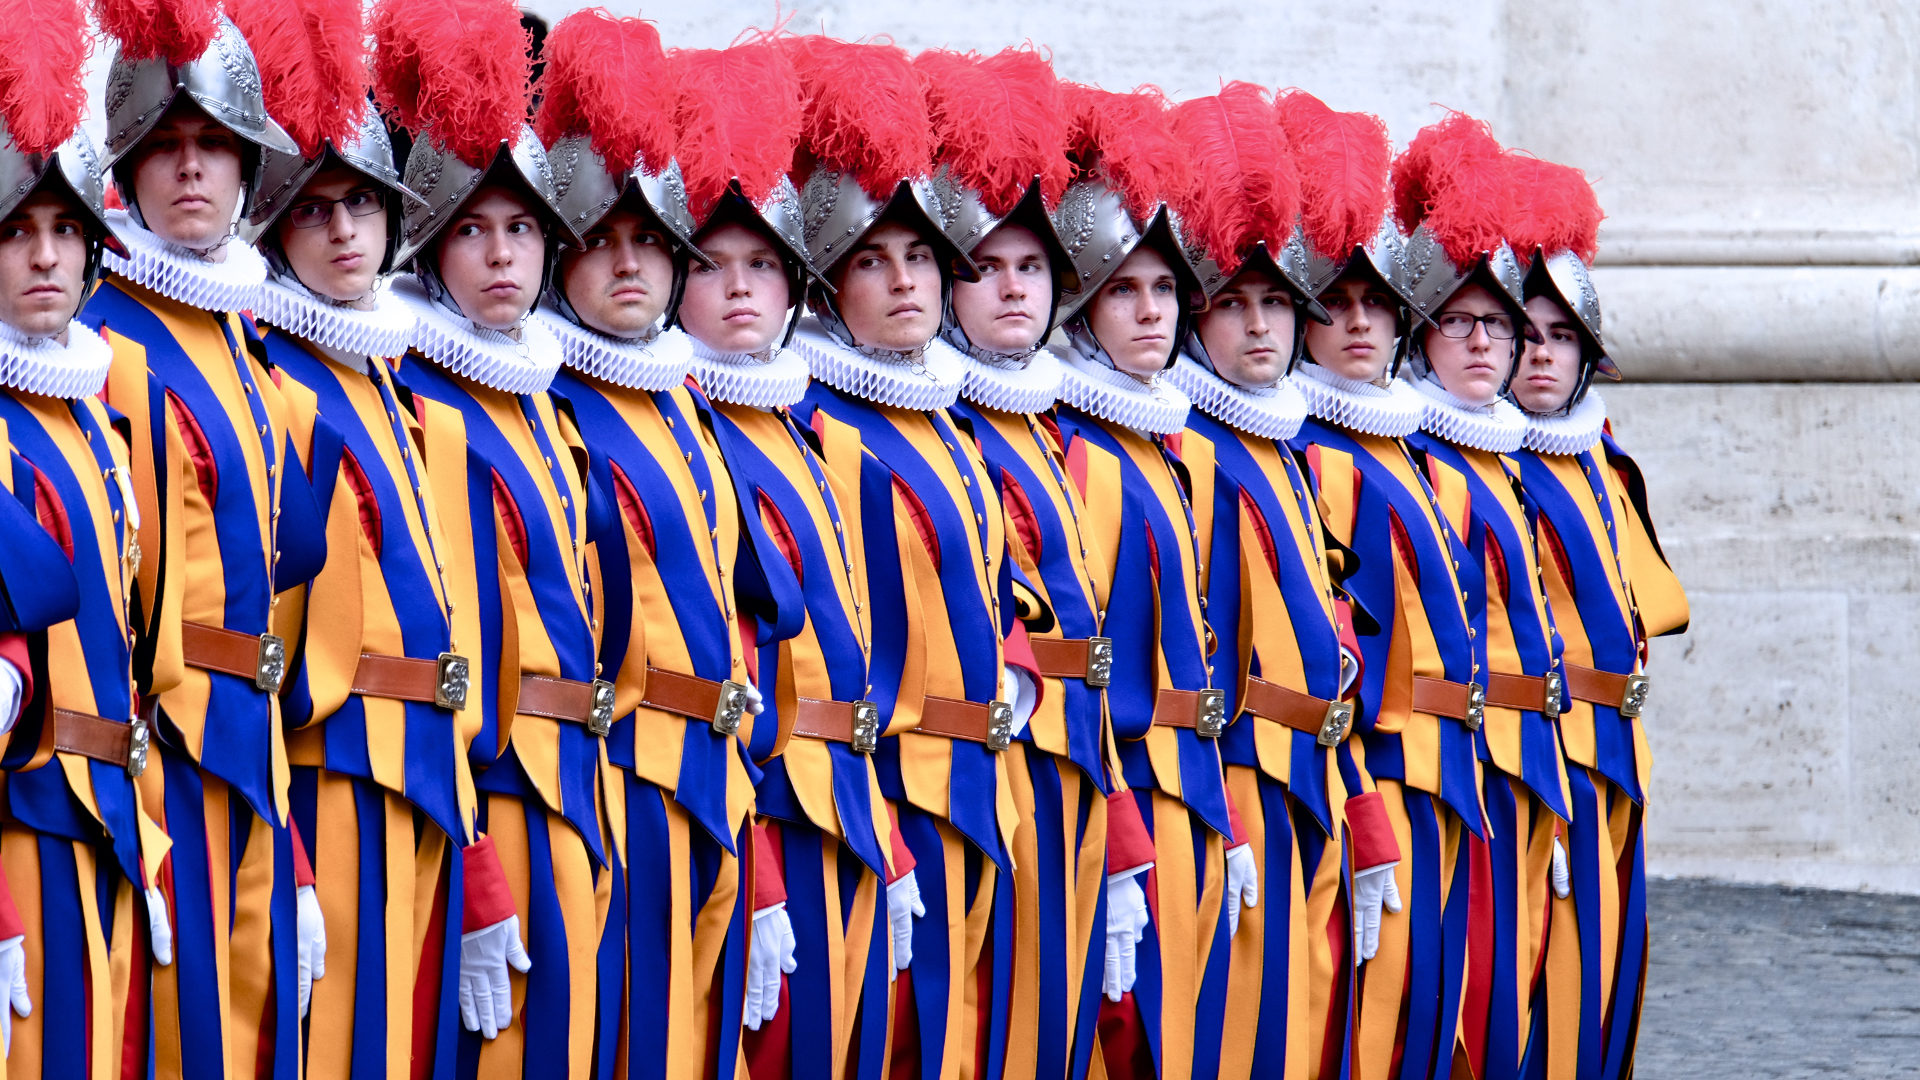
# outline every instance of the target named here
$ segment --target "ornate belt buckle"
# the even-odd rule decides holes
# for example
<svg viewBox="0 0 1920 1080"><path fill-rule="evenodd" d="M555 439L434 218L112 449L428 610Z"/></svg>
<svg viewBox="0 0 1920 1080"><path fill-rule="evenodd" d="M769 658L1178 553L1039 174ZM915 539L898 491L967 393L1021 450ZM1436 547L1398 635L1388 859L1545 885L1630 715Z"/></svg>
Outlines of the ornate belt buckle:
<svg viewBox="0 0 1920 1080"><path fill-rule="evenodd" d="M1626 685L1618 711L1624 717L1637 719L1641 716L1650 688L1650 679L1645 674L1628 675Z"/></svg>
<svg viewBox="0 0 1920 1080"><path fill-rule="evenodd" d="M1347 735L1351 727L1354 709L1352 704L1344 701L1329 701L1317 738L1317 744L1322 747L1331 748L1338 746Z"/></svg>
<svg viewBox="0 0 1920 1080"><path fill-rule="evenodd" d="M857 752L870 755L877 749L880 727L877 707L871 701L859 700L852 703L852 747Z"/></svg>
<svg viewBox="0 0 1920 1080"><path fill-rule="evenodd" d="M989 715L986 744L989 749L996 752L1006 751L1011 744L1013 733L1013 707L1008 703L998 700L989 702L987 706Z"/></svg>
<svg viewBox="0 0 1920 1080"><path fill-rule="evenodd" d="M131 778L138 778L143 774L147 766L150 746L150 730L148 720L143 716L135 715L130 724L130 737L126 771Z"/></svg>
<svg viewBox="0 0 1920 1080"><path fill-rule="evenodd" d="M470 677L470 663L466 657L450 652L439 654L437 661L434 703L437 707L453 711L463 710L466 706Z"/></svg>
<svg viewBox="0 0 1920 1080"><path fill-rule="evenodd" d="M259 636L254 682L257 690L278 694L286 672L287 655L284 638L268 633Z"/></svg>
<svg viewBox="0 0 1920 1080"><path fill-rule="evenodd" d="M1199 736L1210 739L1216 739L1223 733L1226 726L1224 691L1219 689L1206 689L1197 692L1197 700L1195 722L1195 728Z"/></svg>
<svg viewBox="0 0 1920 1080"><path fill-rule="evenodd" d="M1563 678L1559 672L1549 672L1543 678L1545 686L1545 697L1542 712L1549 721L1557 721L1564 707Z"/></svg>
<svg viewBox="0 0 1920 1080"><path fill-rule="evenodd" d="M743 684L730 680L722 680L718 700L711 724L714 731L721 736L734 736L739 730L746 706L746 689Z"/></svg>
<svg viewBox="0 0 1920 1080"><path fill-rule="evenodd" d="M1094 636L1088 639L1087 672L1084 681L1089 687L1102 688L1110 686L1113 663L1113 642L1110 637Z"/></svg>
<svg viewBox="0 0 1920 1080"><path fill-rule="evenodd" d="M608 681L597 679L591 683L591 702L586 726L593 735L604 738L609 735L612 726L615 695L614 685Z"/></svg>
<svg viewBox="0 0 1920 1080"><path fill-rule="evenodd" d="M1481 729L1484 720L1485 692L1484 686L1476 682L1467 684L1468 697L1466 715L1463 720L1469 731L1477 732Z"/></svg>

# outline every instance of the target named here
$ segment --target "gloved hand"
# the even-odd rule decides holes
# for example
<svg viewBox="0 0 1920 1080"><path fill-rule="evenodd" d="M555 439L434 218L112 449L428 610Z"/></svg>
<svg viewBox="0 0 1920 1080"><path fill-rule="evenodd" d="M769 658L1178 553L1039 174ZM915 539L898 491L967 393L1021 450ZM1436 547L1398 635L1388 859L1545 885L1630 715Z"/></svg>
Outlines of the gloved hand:
<svg viewBox="0 0 1920 1080"><path fill-rule="evenodd" d="M1124 994L1133 988L1137 974L1137 947L1144 939L1149 920L1149 912L1138 870L1109 876L1107 880L1107 918L1102 991L1110 1001L1118 1002Z"/></svg>
<svg viewBox="0 0 1920 1080"><path fill-rule="evenodd" d="M21 672L10 662L0 658L0 735L10 732L17 721L22 704L24 684Z"/></svg>
<svg viewBox="0 0 1920 1080"><path fill-rule="evenodd" d="M926 914L914 871L908 871L905 875L887 886L888 912L894 951L894 968L896 972L907 968L912 962L913 919Z"/></svg>
<svg viewBox="0 0 1920 1080"><path fill-rule="evenodd" d="M750 715L757 716L761 715L765 710L764 698L761 692L753 683L749 682L744 684L745 712Z"/></svg>
<svg viewBox="0 0 1920 1080"><path fill-rule="evenodd" d="M1402 911L1402 902L1393 873L1397 861L1357 871L1353 876L1353 923L1355 955L1359 963L1373 958L1378 951L1382 909L1396 914Z"/></svg>
<svg viewBox="0 0 1920 1080"><path fill-rule="evenodd" d="M1553 841L1550 877L1552 888L1557 898L1564 899L1569 897L1571 889L1571 881L1567 855L1560 839L1556 836Z"/></svg>
<svg viewBox="0 0 1920 1080"><path fill-rule="evenodd" d="M1258 870L1249 844L1242 844L1226 851L1226 880L1225 901L1231 937L1237 934L1241 907L1257 908L1259 896Z"/></svg>
<svg viewBox="0 0 1920 1080"><path fill-rule="evenodd" d="M11 1010L0 1008L0 1038L4 1038L4 1049L10 1053L12 1018L16 1013L23 1018L31 1016L32 1004L25 975L24 934L0 940L0 986L4 986L11 1002Z"/></svg>
<svg viewBox="0 0 1920 1080"><path fill-rule="evenodd" d="M762 1023L772 1019L778 1012L782 973L792 974L797 968L795 953L797 942L784 901L754 912L744 1019L747 1029L758 1031Z"/></svg>
<svg viewBox="0 0 1920 1080"><path fill-rule="evenodd" d="M146 890L153 961L162 966L170 965L173 960L173 938L166 899L163 893L157 887Z"/></svg>
<svg viewBox="0 0 1920 1080"><path fill-rule="evenodd" d="M297 918L299 1015L303 1018L309 1015L313 981L325 976L326 935L323 915L314 886L299 886L296 892Z"/></svg>
<svg viewBox="0 0 1920 1080"><path fill-rule="evenodd" d="M530 969L531 961L522 944L517 913L502 921L462 935L461 942L458 1001L463 1023L468 1031L478 1031L488 1040L495 1038L500 1030L510 1025L513 1017L508 966L524 974Z"/></svg>
<svg viewBox="0 0 1920 1080"><path fill-rule="evenodd" d="M1016 738L1025 730L1038 702L1038 694L1029 674L1023 669L1003 664L1000 699L1012 706L1013 720L1012 735Z"/></svg>

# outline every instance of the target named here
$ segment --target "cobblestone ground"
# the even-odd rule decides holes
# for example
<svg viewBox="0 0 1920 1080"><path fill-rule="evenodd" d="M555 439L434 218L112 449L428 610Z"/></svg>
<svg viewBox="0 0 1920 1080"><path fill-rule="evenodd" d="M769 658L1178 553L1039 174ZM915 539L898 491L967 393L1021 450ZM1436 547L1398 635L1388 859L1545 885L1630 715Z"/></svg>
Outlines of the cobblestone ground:
<svg viewBox="0 0 1920 1080"><path fill-rule="evenodd" d="M1716 1080L1736 1078L1920 1077L1920 898L1674 880L1653 882L1650 891L1653 952L1636 1069L1637 1080Z"/></svg>

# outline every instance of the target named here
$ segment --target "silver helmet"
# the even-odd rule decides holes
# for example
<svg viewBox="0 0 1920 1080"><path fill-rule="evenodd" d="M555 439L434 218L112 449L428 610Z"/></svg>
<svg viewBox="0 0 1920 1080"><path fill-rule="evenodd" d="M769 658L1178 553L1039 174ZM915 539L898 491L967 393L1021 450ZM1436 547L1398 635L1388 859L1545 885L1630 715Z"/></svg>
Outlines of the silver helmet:
<svg viewBox="0 0 1920 1080"><path fill-rule="evenodd" d="M1463 267L1455 263L1447 254L1436 237L1422 225L1407 241L1404 254L1409 274L1408 298L1422 318L1429 322L1447 301L1481 271L1496 285L1501 298L1518 309L1525 305L1524 278L1518 259L1504 240Z"/></svg>
<svg viewBox="0 0 1920 1080"><path fill-rule="evenodd" d="M263 151L255 180L252 207L244 235L249 241L258 243L293 204L301 190L329 161L348 167L380 187L388 197L389 229L381 270L384 274L397 265L401 221L407 209L424 201L403 182L395 162L391 139L377 112L369 106L354 133L343 140L324 140L321 151L311 158L269 150Z"/></svg>
<svg viewBox="0 0 1920 1080"><path fill-rule="evenodd" d="M66 197L80 213L86 224L88 254L82 296L89 294L100 273L102 249L124 255L127 251L112 231L105 218L105 186L101 162L93 144L83 128L76 128L71 136L50 154L28 154L17 147L10 133L0 126L0 220L10 215L24 200L43 190Z"/></svg>
<svg viewBox="0 0 1920 1080"><path fill-rule="evenodd" d="M1047 211L1039 177L1035 177L1017 204L1003 216L996 216L987 208L980 194L960 181L948 166L942 166L930 180L939 207L942 232L970 259L980 244L1003 224L1014 223L1030 230L1044 249L1054 278L1053 310L1056 322L1067 298L1081 291L1081 275ZM1046 331L1051 332L1054 324L1051 320Z"/></svg>
<svg viewBox="0 0 1920 1080"><path fill-rule="evenodd" d="M667 231L674 243L706 261L693 244L694 223L688 206L686 189L678 162L669 160L665 167L655 171L642 160L624 171L610 166L592 146L592 137L586 133L560 137L546 152L553 179L554 205L571 233L583 237L626 196L636 197L645 213Z"/></svg>
<svg viewBox="0 0 1920 1080"><path fill-rule="evenodd" d="M1623 376L1606 351L1599 300L1588 265L1574 251L1564 249L1550 256L1536 249L1532 267L1526 279L1527 295L1548 295L1574 314L1584 338L1588 352L1594 359L1592 365L1603 377L1617 381Z"/></svg>
<svg viewBox="0 0 1920 1080"><path fill-rule="evenodd" d="M868 194L853 173L820 166L814 169L800 190L803 236L809 263L825 273L843 258L889 213L921 231L959 280L976 281L979 275L968 254L948 237L941 224L944 218L939 194L929 180L901 178L887 199L877 199Z"/></svg>
<svg viewBox="0 0 1920 1080"><path fill-rule="evenodd" d="M557 202L553 175L546 153L530 127L523 125L513 143L502 142L487 166L476 168L441 146L428 131L415 139L407 160L403 183L419 200L407 205L395 265L406 265L457 216L459 210L491 175L498 173L517 182L534 196L537 206L560 231L555 240L579 246L583 239L572 229Z"/></svg>
<svg viewBox="0 0 1920 1080"><path fill-rule="evenodd" d="M1062 320L1069 321L1079 314L1109 278L1142 243L1151 243L1159 248L1173 270L1183 292L1204 301L1205 292L1190 261L1176 219L1168 207L1160 204L1146 223L1136 221L1119 192L1097 180L1081 180L1068 187L1052 217L1058 235L1080 281L1080 291L1063 303Z"/></svg>

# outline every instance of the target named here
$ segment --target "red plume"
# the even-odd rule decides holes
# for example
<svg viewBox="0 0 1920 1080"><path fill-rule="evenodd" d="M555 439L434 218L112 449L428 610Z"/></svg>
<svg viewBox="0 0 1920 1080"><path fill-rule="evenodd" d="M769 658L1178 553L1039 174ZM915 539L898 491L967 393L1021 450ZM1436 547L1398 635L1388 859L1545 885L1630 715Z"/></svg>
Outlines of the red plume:
<svg viewBox="0 0 1920 1080"><path fill-rule="evenodd" d="M18 149L28 154L48 154L70 137L79 124L86 102L83 74L91 39L78 0L7 0L0 10L0 116Z"/></svg>
<svg viewBox="0 0 1920 1080"><path fill-rule="evenodd" d="M803 35L777 39L798 73L807 105L801 140L803 150L822 166L851 173L867 193L877 199L887 198L901 179L923 176L931 171L933 138L925 100L906 51L885 42L850 43L819 35Z"/></svg>
<svg viewBox="0 0 1920 1080"><path fill-rule="evenodd" d="M1185 150L1173 134L1166 97L1159 89L1147 86L1123 94L1069 82L1061 87L1070 121L1069 156L1076 166L1076 178L1100 178L1120 193L1132 214L1145 218L1163 201L1177 203L1184 200L1193 178Z"/></svg>
<svg viewBox="0 0 1920 1080"><path fill-rule="evenodd" d="M1506 156L1486 123L1458 112L1420 131L1393 164L1392 175L1395 209L1399 222L1408 233L1424 224L1455 263L1463 265L1500 244L1508 212Z"/></svg>
<svg viewBox="0 0 1920 1080"><path fill-rule="evenodd" d="M527 113L531 67L528 36L513 0L379 0L371 20L377 48L374 86L377 101L416 136L427 136L471 167L485 167L501 143L516 140Z"/></svg>
<svg viewBox="0 0 1920 1080"><path fill-rule="evenodd" d="M1371 241L1387 212L1391 148L1385 124L1376 116L1359 112L1335 112L1318 98L1300 89L1283 92L1276 101L1277 117L1289 140L1300 178L1303 232L1314 250L1338 258Z"/></svg>
<svg viewBox="0 0 1920 1080"><path fill-rule="evenodd" d="M303 0L299 7L281 0L228 0L229 14L247 40L261 74L263 95L269 114L286 130L307 157L317 156L324 140L342 141L355 132L366 109L365 20L360 0Z"/></svg>
<svg viewBox="0 0 1920 1080"><path fill-rule="evenodd" d="M185 64L201 56L211 44L219 30L220 0L93 0L93 11L102 31L118 41L121 55L129 61L163 57L171 64Z"/></svg>
<svg viewBox="0 0 1920 1080"><path fill-rule="evenodd" d="M736 177L746 197L757 204L766 198L791 167L804 117L804 100L801 84L784 52L764 38L756 38L719 50L674 50L671 59L678 94L672 119L679 133L678 156L694 220L703 221Z"/></svg>
<svg viewBox="0 0 1920 1080"><path fill-rule="evenodd" d="M1513 208L1507 238L1519 257L1530 259L1537 248L1550 255L1568 249L1590 264L1597 250L1598 228L1604 217L1587 176L1579 169L1517 153L1508 154L1509 182L1513 197Z"/></svg>
<svg viewBox="0 0 1920 1080"><path fill-rule="evenodd" d="M1057 80L1048 59L1030 48L1009 48L989 57L937 49L923 52L912 62L923 86L933 128L940 147L937 155L966 185L979 192L988 212L1003 217L1019 202L1036 175L1040 177L1043 198L1052 206L1064 191L1072 170L1065 153L1068 124Z"/></svg>
<svg viewBox="0 0 1920 1080"><path fill-rule="evenodd" d="M1299 210L1301 192L1283 132L1263 89L1250 83L1234 81L1212 96L1189 100L1174 107L1172 118L1173 134L1186 146L1195 179L1179 207L1187 233L1221 266L1234 267L1254 244L1264 241L1276 258L1287 242Z"/></svg>
<svg viewBox="0 0 1920 1080"><path fill-rule="evenodd" d="M652 172L664 168L675 152L672 113L677 95L656 27L640 18L616 18L603 8L588 8L568 16L551 29L544 47L545 68L539 87L543 98L534 124L540 137L547 145L566 135L590 134L594 150L609 164L619 169L642 161Z"/></svg>

